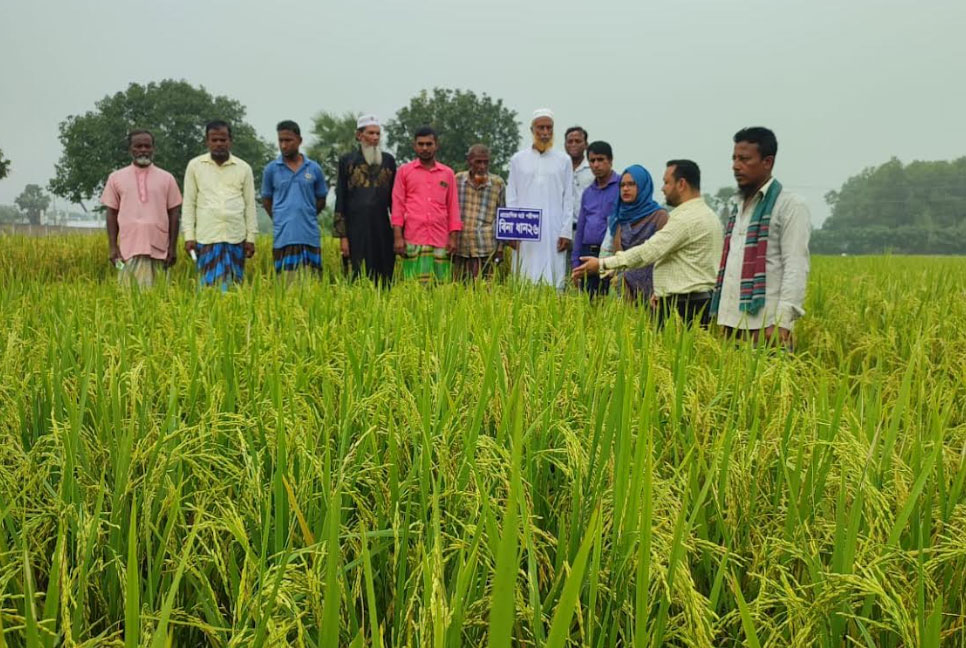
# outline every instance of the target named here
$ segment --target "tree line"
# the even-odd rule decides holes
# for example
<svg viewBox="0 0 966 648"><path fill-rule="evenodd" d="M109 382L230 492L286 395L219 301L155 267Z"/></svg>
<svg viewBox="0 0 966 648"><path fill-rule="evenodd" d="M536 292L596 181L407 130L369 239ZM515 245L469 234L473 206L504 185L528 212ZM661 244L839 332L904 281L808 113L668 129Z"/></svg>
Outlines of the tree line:
<svg viewBox="0 0 966 648"><path fill-rule="evenodd" d="M238 100L212 94L185 81L165 80L144 85L133 83L125 90L102 98L88 113L68 116L58 127L63 151L47 189L56 195L78 204L98 198L109 173L130 162L125 133L136 128L150 128L156 136L156 163L174 174L180 185L187 162L203 150L204 124L213 118L224 119L233 125L233 153L249 162L257 174L276 154L275 144L259 137L254 126L246 120L246 109ZM812 252L820 254L877 254L885 252L916 254L966 254L966 156L952 161L917 161L905 165L895 158L877 167L867 168L825 196L832 214L812 236ZM411 135L420 125L432 125L440 134L438 160L457 169L463 167L467 148L480 141L491 146L491 171L505 176L510 158L520 145L520 123L515 112L498 99L466 90L436 88L419 92L384 125L384 144L402 163L412 159ZM339 156L355 148L356 112L337 114L323 111L314 116L307 154L321 164L330 183L334 185ZM39 185L29 185L16 201L21 215L36 223L50 201ZM719 212L735 190L725 187L705 198ZM11 164L0 149L0 180L8 174ZM11 206L0 212L4 221L16 215Z"/></svg>

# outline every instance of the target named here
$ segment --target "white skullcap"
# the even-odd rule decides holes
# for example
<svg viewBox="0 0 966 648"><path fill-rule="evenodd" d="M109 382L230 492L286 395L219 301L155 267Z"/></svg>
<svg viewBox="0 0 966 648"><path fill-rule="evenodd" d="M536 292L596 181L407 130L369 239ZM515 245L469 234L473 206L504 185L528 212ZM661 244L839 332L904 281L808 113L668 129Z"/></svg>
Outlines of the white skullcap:
<svg viewBox="0 0 966 648"><path fill-rule="evenodd" d="M361 129L365 128L369 126L380 126L379 121L376 116L369 114L371 115L364 115L359 117L357 121L357 129Z"/></svg>
<svg viewBox="0 0 966 648"><path fill-rule="evenodd" d="M554 119L553 111L548 108L539 108L533 112L531 123L536 120L540 118L546 117L552 120Z"/></svg>

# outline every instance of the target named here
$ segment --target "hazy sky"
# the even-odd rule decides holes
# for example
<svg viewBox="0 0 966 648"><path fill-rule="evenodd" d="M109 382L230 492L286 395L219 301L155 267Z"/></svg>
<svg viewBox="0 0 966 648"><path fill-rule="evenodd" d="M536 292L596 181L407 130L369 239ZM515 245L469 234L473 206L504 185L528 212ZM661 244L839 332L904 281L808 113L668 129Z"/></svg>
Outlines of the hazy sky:
<svg viewBox="0 0 966 648"><path fill-rule="evenodd" d="M46 184L61 153L56 127L67 115L87 112L99 98L137 83L177 77L240 100L248 108L248 120L268 139L278 119L295 118L306 131L318 110L373 112L387 120L419 90L436 86L469 89L503 99L526 123L533 108L549 105L557 114L558 146L565 127L577 123L614 146L616 167L641 162L659 177L667 158L690 157L700 164L708 192L730 183L731 135L742 126L761 124L775 129L780 144L775 173L787 187L806 196L817 224L828 214L822 195L862 169L890 159L949 159L966 154L966 36L966 1L924 0L915 3L877 0L704 0L650 1L494 0L473 3L437 0L351 2L215 0L0 0L0 146L14 171L0 183L0 203L11 203L27 183Z"/></svg>

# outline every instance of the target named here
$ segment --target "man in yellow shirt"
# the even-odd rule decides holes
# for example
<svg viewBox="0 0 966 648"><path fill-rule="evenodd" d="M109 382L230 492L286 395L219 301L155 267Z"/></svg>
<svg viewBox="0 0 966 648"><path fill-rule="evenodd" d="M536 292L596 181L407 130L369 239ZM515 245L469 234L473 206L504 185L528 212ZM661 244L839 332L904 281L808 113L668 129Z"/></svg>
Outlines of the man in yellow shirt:
<svg viewBox="0 0 966 648"><path fill-rule="evenodd" d="M671 312L677 312L686 323L696 320L703 326L707 326L709 319L708 309L714 287L723 244L723 232L718 218L705 202L700 193L700 170L695 162L688 160L671 160L667 164L664 180L663 191L667 204L674 208L669 215L667 224L644 243L606 258L580 257L582 264L573 270L572 276L576 280L589 273L609 274L614 270L654 265L654 296L650 304L657 309L659 321L663 321Z"/></svg>
<svg viewBox="0 0 966 648"><path fill-rule="evenodd" d="M190 161L185 172L183 214L182 221L186 252L194 258L202 285L220 285L224 291L233 283L243 281L245 259L254 256L257 230L254 181L252 169L247 163L231 154L232 134L230 125L223 121L211 121L206 126L206 145L209 152Z"/></svg>

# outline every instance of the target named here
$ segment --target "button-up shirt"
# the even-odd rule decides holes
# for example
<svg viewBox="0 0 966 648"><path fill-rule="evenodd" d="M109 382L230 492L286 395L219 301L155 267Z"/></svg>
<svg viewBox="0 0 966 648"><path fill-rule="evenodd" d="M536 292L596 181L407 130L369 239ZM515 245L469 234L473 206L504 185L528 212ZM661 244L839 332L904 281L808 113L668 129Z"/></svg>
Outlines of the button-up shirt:
<svg viewBox="0 0 966 648"><path fill-rule="evenodd" d="M803 308L809 264L810 213L803 199L784 189L779 194L770 219L766 259L766 291L764 307L753 315L739 310L740 284L748 225L756 207L774 180L770 179L746 204L741 196L736 196L729 205L736 218L726 265L717 316L717 320L720 325L743 329L756 330L776 325L791 330L796 319L805 313Z"/></svg>
<svg viewBox="0 0 966 648"><path fill-rule="evenodd" d="M573 171L573 191L574 221L575 225L579 214L582 195L587 188L596 182L590 167L586 155L581 163Z"/></svg>
<svg viewBox="0 0 966 648"><path fill-rule="evenodd" d="M644 243L600 260L600 272L625 268L634 268L654 265L653 276L654 292L658 297L710 291L714 288L723 245L723 232L718 218L700 196L680 204L671 211L666 224Z"/></svg>
<svg viewBox="0 0 966 648"><path fill-rule="evenodd" d="M400 167L397 172L392 193L392 203L391 224L395 227L402 227L406 244L425 245L442 248L447 245L449 233L462 230L455 176L451 168L438 162L428 169L417 159Z"/></svg>
<svg viewBox="0 0 966 648"><path fill-rule="evenodd" d="M496 232L495 228L497 209L505 206L505 184L499 176L489 174L486 182L481 185L475 184L466 170L455 175L457 185L462 226L456 254L461 257L472 258L490 257L501 245L495 238Z"/></svg>
<svg viewBox="0 0 966 648"><path fill-rule="evenodd" d="M208 153L192 159L186 169L184 183L184 200L182 218L183 232L186 241L194 240L200 244L254 242L257 232L254 179L251 167L244 161L232 155L219 166Z"/></svg>
<svg viewBox="0 0 966 648"><path fill-rule="evenodd" d="M135 256L149 256L163 261L167 256L170 239L168 211L181 204L182 198L174 178L170 173L152 165L142 168L132 164L111 173L105 185L101 199L102 205L118 211L118 246L122 259L126 261Z"/></svg>
<svg viewBox="0 0 966 648"><path fill-rule="evenodd" d="M605 186L601 187L595 180L583 193L580 202L579 214L573 241L572 264L574 268L578 266L583 246L600 246L603 242L608 229L608 221L610 216L616 208L619 198L619 184L620 176L613 171Z"/></svg>

